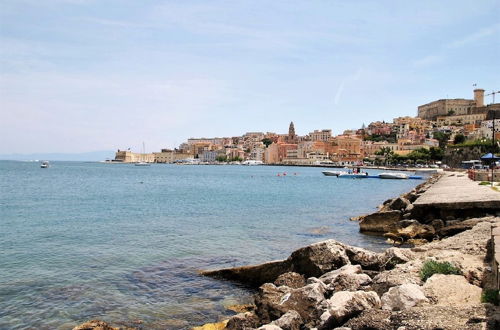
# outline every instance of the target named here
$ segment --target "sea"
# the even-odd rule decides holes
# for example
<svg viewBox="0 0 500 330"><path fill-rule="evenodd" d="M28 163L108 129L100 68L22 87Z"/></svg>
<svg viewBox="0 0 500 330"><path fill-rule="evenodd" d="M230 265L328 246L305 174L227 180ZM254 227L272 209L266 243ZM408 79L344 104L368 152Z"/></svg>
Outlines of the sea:
<svg viewBox="0 0 500 330"><path fill-rule="evenodd" d="M198 271L260 263L288 257L296 248L327 239L335 239L345 243L380 251L388 246L382 238L360 234L357 222L349 221L350 217L372 212L385 200L410 190L423 181L413 180L342 179L322 175L320 167L175 165L159 164L143 167L126 164L110 164L94 162L52 162L49 168L43 170L38 162L0 161L0 329L69 329L90 319L100 319L117 325L151 329L186 329L236 314L227 307L250 302L253 290L235 283L200 276Z"/></svg>

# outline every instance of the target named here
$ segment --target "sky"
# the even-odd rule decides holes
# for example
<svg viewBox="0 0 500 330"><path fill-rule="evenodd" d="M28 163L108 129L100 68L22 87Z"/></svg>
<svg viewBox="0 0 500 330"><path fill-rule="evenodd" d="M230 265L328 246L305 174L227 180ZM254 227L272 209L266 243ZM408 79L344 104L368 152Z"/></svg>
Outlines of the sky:
<svg viewBox="0 0 500 330"><path fill-rule="evenodd" d="M294 121L297 134L304 135L316 129L331 128L334 134L378 120L391 121L394 117L417 114L417 106L442 98L472 98L473 83L489 92L500 89L500 1L434 1L318 1L246 0L213 1L51 0L0 0L0 153L82 152L131 148L140 152L143 141L148 152L174 147L191 137L237 136L252 131L287 133L289 122Z"/></svg>

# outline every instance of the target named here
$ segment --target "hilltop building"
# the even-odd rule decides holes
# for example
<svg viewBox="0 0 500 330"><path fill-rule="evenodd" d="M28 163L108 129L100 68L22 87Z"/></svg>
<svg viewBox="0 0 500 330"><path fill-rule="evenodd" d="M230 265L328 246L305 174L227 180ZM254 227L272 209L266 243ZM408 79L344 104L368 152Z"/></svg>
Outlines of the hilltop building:
<svg viewBox="0 0 500 330"><path fill-rule="evenodd" d="M439 116L456 115L464 115L484 112L484 93L484 89L474 89L474 99L442 99L425 104L418 107L418 117L427 120L435 121Z"/></svg>

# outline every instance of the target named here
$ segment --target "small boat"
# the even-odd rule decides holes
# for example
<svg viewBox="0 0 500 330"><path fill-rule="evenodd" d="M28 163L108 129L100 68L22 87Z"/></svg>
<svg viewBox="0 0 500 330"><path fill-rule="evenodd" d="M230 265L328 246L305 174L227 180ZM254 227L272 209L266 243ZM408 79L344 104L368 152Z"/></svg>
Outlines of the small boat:
<svg viewBox="0 0 500 330"><path fill-rule="evenodd" d="M48 161L44 161L42 162L40 167L43 168L49 168L50 165Z"/></svg>
<svg viewBox="0 0 500 330"><path fill-rule="evenodd" d="M241 162L241 165L252 166L263 165L263 162L262 161L254 160L248 160Z"/></svg>
<svg viewBox="0 0 500 330"><path fill-rule="evenodd" d="M142 161L134 164L136 165L134 166L150 166L150 163L148 163Z"/></svg>
<svg viewBox="0 0 500 330"><path fill-rule="evenodd" d="M347 172L343 171L322 171L322 173L326 176L337 176L337 177L342 174L347 174Z"/></svg>
<svg viewBox="0 0 500 330"><path fill-rule="evenodd" d="M343 173L339 175L338 178L349 178L360 179L369 178L368 173L361 173L353 174L347 173Z"/></svg>
<svg viewBox="0 0 500 330"><path fill-rule="evenodd" d="M387 172L385 173L381 173L377 176L382 179L408 179L409 177L409 175L402 173L393 173Z"/></svg>

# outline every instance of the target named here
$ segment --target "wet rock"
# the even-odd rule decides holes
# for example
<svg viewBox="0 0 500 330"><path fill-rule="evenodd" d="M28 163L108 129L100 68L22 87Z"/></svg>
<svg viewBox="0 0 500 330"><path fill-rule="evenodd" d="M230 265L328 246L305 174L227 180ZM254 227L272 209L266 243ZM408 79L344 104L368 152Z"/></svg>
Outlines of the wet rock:
<svg viewBox="0 0 500 330"><path fill-rule="evenodd" d="M402 210L406 209L409 205L411 205L409 201L405 198L401 197L399 197L390 202L389 204L389 208L392 210Z"/></svg>
<svg viewBox="0 0 500 330"><path fill-rule="evenodd" d="M397 311L404 310L429 301L425 296L423 292L421 287L415 284L408 283L400 286L390 288L388 292L387 292L381 297L382 309L386 310Z"/></svg>
<svg viewBox="0 0 500 330"><path fill-rule="evenodd" d="M281 274L291 271L291 265L289 260L283 260L279 261L273 261L257 265L228 268L218 270L201 272L201 275L237 281L256 287L268 282L273 282Z"/></svg>
<svg viewBox="0 0 500 330"><path fill-rule="evenodd" d="M462 275L451 275L435 274L427 280L423 287L425 295L434 303L438 305L456 306L471 305L479 304L482 291L480 287L470 284Z"/></svg>
<svg viewBox="0 0 500 330"><path fill-rule="evenodd" d="M375 292L371 291L370 292L360 291L352 292L342 291L334 294L331 298L326 301L326 311L321 316L319 329L331 329L341 325L350 318L354 317L363 311L374 308L380 308L381 303L379 297Z"/></svg>
<svg viewBox="0 0 500 330"><path fill-rule="evenodd" d="M288 260L292 266L293 270L298 273L303 274L307 277L316 277L320 276L326 272L342 267L350 262L345 250L344 245L334 240L329 240L317 243L316 243L297 250L290 256Z"/></svg>
<svg viewBox="0 0 500 330"><path fill-rule="evenodd" d="M397 223L401 220L402 214L400 211L383 211L371 214L363 217L363 218L359 223L361 232L376 232L383 233L392 231L397 228Z"/></svg>
<svg viewBox="0 0 500 330"><path fill-rule="evenodd" d="M226 325L226 330L233 330L250 329L254 329L260 325L260 321L257 315L253 312L244 312L246 313L241 313L231 317L228 321Z"/></svg>
<svg viewBox="0 0 500 330"><path fill-rule="evenodd" d="M225 320L225 321L214 323L208 323L202 326L197 327L193 327L192 330L222 330L226 329L226 326L228 322L228 320Z"/></svg>
<svg viewBox="0 0 500 330"><path fill-rule="evenodd" d="M255 298L256 307L256 313L260 318L263 323L268 323L279 318L290 310L294 310L300 315L304 322L308 322L319 317L320 313L318 309L319 304L324 300L325 288L324 284L320 283L316 283L310 284L298 289L293 289L283 286L277 287L269 282L259 288L259 291Z"/></svg>
<svg viewBox="0 0 500 330"><path fill-rule="evenodd" d="M284 330L300 330L300 328L303 323L302 317L301 317L299 313L294 310L291 310L286 313L277 320L276 320L270 323L273 325L275 325L279 327Z"/></svg>
<svg viewBox="0 0 500 330"><path fill-rule="evenodd" d="M288 273L281 274L273 283L277 286L284 286L282 285L292 288L298 288L302 287L306 285L305 277L302 275L295 272L286 272Z"/></svg>
<svg viewBox="0 0 500 330"><path fill-rule="evenodd" d="M120 328L112 327L107 323L103 321L97 320L91 320L73 328L73 330L120 330Z"/></svg>

